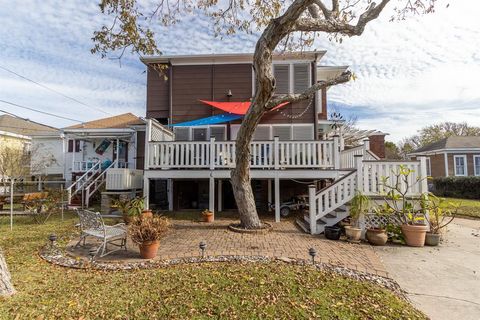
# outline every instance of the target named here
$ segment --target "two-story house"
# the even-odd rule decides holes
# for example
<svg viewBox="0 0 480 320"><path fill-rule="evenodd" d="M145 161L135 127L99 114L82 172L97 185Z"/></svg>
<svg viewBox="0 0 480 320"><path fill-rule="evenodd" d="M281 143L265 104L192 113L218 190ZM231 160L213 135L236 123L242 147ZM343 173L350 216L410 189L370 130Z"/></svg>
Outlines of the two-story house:
<svg viewBox="0 0 480 320"><path fill-rule="evenodd" d="M198 209L207 208L214 212L235 208L235 202L230 181L230 169L235 166L235 140L243 117L255 92L252 54L218 54L214 55L193 55L145 57L140 60L147 66L147 123L145 153L144 191L150 207L172 210ZM274 207L276 220L280 221L282 202L295 196L312 194L312 188L325 192L325 188L331 191L330 197L341 189L342 197L336 197L335 207L326 207L333 210L346 203L353 194L358 164L354 161L356 154L366 161L377 161L380 157L370 150L377 150L382 155L384 133L372 139L377 145L372 149L369 140L362 141L362 145L347 149L341 136L342 130L328 119L327 98L328 88L317 92L311 99L281 106L263 116L254 134L251 149L251 176L257 207L264 210ZM330 79L342 73L347 68L343 66L321 66L320 62L326 51L288 53L274 56L273 69L276 82L276 94L299 93L318 81ZM316 215L311 218L306 218L303 225L313 233L323 232L322 216ZM173 141L163 141L157 136L165 128L159 124L168 126L173 132ZM341 180L349 182L348 191L344 185L339 189L330 183ZM345 213L341 213L328 223L341 220Z"/></svg>

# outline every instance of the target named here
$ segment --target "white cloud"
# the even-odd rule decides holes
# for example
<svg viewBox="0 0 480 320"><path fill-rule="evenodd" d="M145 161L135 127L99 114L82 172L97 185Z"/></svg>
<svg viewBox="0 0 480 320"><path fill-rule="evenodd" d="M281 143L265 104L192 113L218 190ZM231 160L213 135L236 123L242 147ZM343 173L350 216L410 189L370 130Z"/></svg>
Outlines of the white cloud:
<svg viewBox="0 0 480 320"><path fill-rule="evenodd" d="M449 9L445 8L446 1L438 1L437 13L398 22L388 22L389 14L370 24L363 36L344 40L342 45L321 39L316 42L315 48L329 50L323 63L334 65L349 65L358 76L357 81L329 90L329 101L350 113L358 114L360 125L390 132L394 141L414 132L426 124L447 120L464 121L480 125L480 94L476 78L480 70L480 21L476 16L480 5L470 0L450 1ZM102 59L90 54L92 32L108 19L100 14L96 2L51 0L45 1L28 0L19 5L15 1L3 2L0 14L2 25L0 32L0 64L17 72L110 113L130 111L143 116L145 111L145 69L136 56L125 56L121 69L117 61ZM158 44L165 54L182 54L240 52L253 52L257 35L239 34L233 37L221 39L214 37L210 22L204 17L190 15L177 25L169 29L157 28ZM0 69L0 99L7 100L86 121L105 116L100 112L91 110L27 82ZM0 104L1 108L51 125L62 126L71 123Z"/></svg>

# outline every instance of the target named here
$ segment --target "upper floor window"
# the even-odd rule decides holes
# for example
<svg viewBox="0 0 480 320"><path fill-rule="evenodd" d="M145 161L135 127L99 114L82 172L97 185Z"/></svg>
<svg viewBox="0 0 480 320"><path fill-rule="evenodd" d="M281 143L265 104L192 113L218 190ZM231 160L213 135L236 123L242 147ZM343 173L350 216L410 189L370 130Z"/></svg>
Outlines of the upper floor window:
<svg viewBox="0 0 480 320"><path fill-rule="evenodd" d="M427 176L429 176L430 178L431 174L431 161L429 157L426 157L426 166Z"/></svg>
<svg viewBox="0 0 480 320"><path fill-rule="evenodd" d="M455 155L454 157L454 161L455 169L454 167L455 172L455 176L466 176L467 174L467 169L466 164L467 166L466 156L464 155Z"/></svg>
<svg viewBox="0 0 480 320"><path fill-rule="evenodd" d="M67 152L71 153L73 152L80 152L80 140L75 140L69 139L68 142L68 147ZM75 151L74 150L75 148Z"/></svg>
<svg viewBox="0 0 480 320"><path fill-rule="evenodd" d="M310 64L306 63L298 63L294 64L274 64L273 67L274 76L276 81L276 85L275 94L287 94L300 93L307 89L310 85Z"/></svg>
<svg viewBox="0 0 480 320"><path fill-rule="evenodd" d="M480 176L480 155L475 155L473 156L474 164L474 172L475 176Z"/></svg>
<svg viewBox="0 0 480 320"><path fill-rule="evenodd" d="M215 125L217 126L189 127L175 127L174 129L175 137L175 141L207 141L210 137L214 137L218 141L224 141L226 138L226 127L223 125Z"/></svg>

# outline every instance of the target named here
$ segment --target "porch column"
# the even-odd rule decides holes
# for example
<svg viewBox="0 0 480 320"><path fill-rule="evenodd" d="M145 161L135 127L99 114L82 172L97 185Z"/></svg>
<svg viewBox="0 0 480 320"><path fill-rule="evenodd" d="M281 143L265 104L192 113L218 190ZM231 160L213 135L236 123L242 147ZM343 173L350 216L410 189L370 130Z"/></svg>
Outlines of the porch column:
<svg viewBox="0 0 480 320"><path fill-rule="evenodd" d="M272 202L272 181L273 180L269 179L267 181L267 190L268 200L267 198L268 204L268 211L271 212L272 210L271 206Z"/></svg>
<svg viewBox="0 0 480 320"><path fill-rule="evenodd" d="M75 156L76 150L75 148L76 144L76 140L74 139L71 141L73 142L72 155L72 173L75 172ZM68 144L68 140L67 139L67 144ZM72 179L73 181L73 176ZM68 145L67 146L68 149Z"/></svg>
<svg viewBox="0 0 480 320"><path fill-rule="evenodd" d="M213 177L211 176L210 175L209 182L209 211L213 212L214 214L215 198L215 181Z"/></svg>
<svg viewBox="0 0 480 320"><path fill-rule="evenodd" d="M115 168L119 168L119 155L120 154L119 150L120 152L119 147L119 140L117 137L116 142L116 163Z"/></svg>
<svg viewBox="0 0 480 320"><path fill-rule="evenodd" d="M144 177L143 182L144 182L143 189L143 195L145 200L144 205L145 209L149 209L149 193L150 179Z"/></svg>
<svg viewBox="0 0 480 320"><path fill-rule="evenodd" d="M445 172L445 176L448 177L449 175L448 160L448 155L445 151L444 156L444 160Z"/></svg>
<svg viewBox="0 0 480 320"><path fill-rule="evenodd" d="M340 154L339 143L340 137L337 135L336 134L333 138L333 152L334 168L336 169L340 169Z"/></svg>
<svg viewBox="0 0 480 320"><path fill-rule="evenodd" d="M220 178L218 181L217 189L218 187L217 194L218 192L217 197L218 197L217 210L219 212L221 212L223 208L222 207L222 200L223 202L222 193L222 181Z"/></svg>
<svg viewBox="0 0 480 320"><path fill-rule="evenodd" d="M173 211L173 179L167 179L167 193L168 205L168 209L169 211Z"/></svg>
<svg viewBox="0 0 480 320"><path fill-rule="evenodd" d="M275 222L280 222L280 179L277 177L275 177L275 187L274 185L275 191Z"/></svg>

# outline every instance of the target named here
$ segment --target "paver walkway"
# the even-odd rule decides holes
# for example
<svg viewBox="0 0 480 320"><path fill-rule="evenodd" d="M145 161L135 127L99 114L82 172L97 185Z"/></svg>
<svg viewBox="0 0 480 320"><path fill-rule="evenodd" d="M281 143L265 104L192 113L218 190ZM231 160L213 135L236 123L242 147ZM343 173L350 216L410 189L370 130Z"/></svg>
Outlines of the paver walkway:
<svg viewBox="0 0 480 320"><path fill-rule="evenodd" d="M293 221L283 221L279 223L272 223L273 230L264 234L254 234L238 233L228 230L227 226L237 220L221 219L211 223L206 223L178 220L174 220L172 228L161 241L161 245L156 259L167 259L196 257L200 255L199 243L204 240L207 244L206 255L211 256L224 256L228 255L241 256L263 256L275 258L311 259L308 254L309 247L317 250L316 262L328 263L383 276L387 276L385 268L369 244L351 244L344 241L330 241L321 236L313 236L300 231L295 225ZM119 251L100 259L111 261L130 262L139 260L138 246L129 241L127 251ZM88 256L88 250L74 249L70 246L69 250L80 256Z"/></svg>

